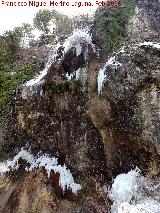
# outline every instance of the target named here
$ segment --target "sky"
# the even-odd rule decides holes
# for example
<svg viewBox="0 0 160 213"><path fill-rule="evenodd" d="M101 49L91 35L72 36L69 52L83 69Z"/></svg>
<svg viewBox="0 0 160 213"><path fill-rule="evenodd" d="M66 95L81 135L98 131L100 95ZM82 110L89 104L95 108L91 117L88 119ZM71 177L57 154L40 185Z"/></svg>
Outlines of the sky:
<svg viewBox="0 0 160 213"><path fill-rule="evenodd" d="M15 26L19 26L23 23L28 23L32 24L33 17L35 16L36 12L38 12L39 9L53 9L53 7L29 7L19 7L17 6L11 7L3 5L2 6L2 1L0 0L0 34L7 30L12 30ZM93 13L96 9L97 6L95 4L94 6L89 7L85 6L81 7L74 6L76 7L68 6L59 6L55 7L55 9L65 14L70 16L80 14ZM64 2L69 2L69 4L72 4L74 0L64 0ZM4 2L8 2L8 1L12 2L14 1L15 2L17 0L4 0ZM20 1L24 1L28 2L30 0L19 0L16 2ZM49 4L49 0L44 0L48 3L46 4ZM62 0L57 0L57 2L60 2ZM93 2L96 0L92 0Z"/></svg>

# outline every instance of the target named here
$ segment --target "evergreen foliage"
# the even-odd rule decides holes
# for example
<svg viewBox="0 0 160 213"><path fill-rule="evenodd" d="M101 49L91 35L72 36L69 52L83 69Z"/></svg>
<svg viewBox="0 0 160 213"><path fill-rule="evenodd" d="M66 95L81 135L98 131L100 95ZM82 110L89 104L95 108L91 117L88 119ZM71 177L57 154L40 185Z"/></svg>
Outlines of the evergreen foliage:
<svg viewBox="0 0 160 213"><path fill-rule="evenodd" d="M25 65L16 68L16 72L15 73L7 72L3 71L5 70L0 70L0 122L3 118L4 112L6 104L9 99L10 96L12 92L16 89L17 85L21 84L29 80L33 77L35 70L34 72L34 67L31 65Z"/></svg>

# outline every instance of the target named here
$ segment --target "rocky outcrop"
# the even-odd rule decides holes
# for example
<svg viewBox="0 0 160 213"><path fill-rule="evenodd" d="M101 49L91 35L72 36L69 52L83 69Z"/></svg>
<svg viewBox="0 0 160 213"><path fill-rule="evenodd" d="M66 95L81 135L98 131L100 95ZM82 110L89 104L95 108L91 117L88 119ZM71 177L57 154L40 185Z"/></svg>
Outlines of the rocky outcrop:
<svg viewBox="0 0 160 213"><path fill-rule="evenodd" d="M43 152L58 156L60 164L64 164L68 165L77 180L81 181L84 180L90 176L105 175L106 171L104 148L99 131L96 128L93 124L90 118L86 113L86 105L88 98L84 93L83 86L81 86L80 82L75 80L67 81L65 75L68 70L67 67L70 67L71 70L80 69L84 69L82 68L84 62L83 55L77 57L75 53L74 49L68 52L62 61L58 62L56 61L50 68L45 78L45 82L41 88L43 94L35 94L29 97L23 93L27 94L26 87L20 89L10 103L10 106L13 110L8 119L8 125L10 130L6 137L8 143L17 145L15 147L21 147L27 143L29 143L35 153L39 150Z"/></svg>
<svg viewBox="0 0 160 213"><path fill-rule="evenodd" d="M107 126L109 127L112 137L113 142L112 145L113 152L112 157L114 160L114 164L118 163L118 168L123 168L123 170L127 169L127 163L130 168L135 164L147 172L151 169L149 165L152 159L157 170L157 174L159 174L159 162L157 152L159 152L159 122L159 70L159 49L151 45L141 45L128 48L122 50L112 58L112 63L107 64L103 70L106 76L102 98L105 99L107 98L111 108L112 114L112 120ZM156 147L157 151L153 148ZM157 160L155 163L155 157ZM155 173L155 167L154 169L154 175Z"/></svg>
<svg viewBox="0 0 160 213"><path fill-rule="evenodd" d="M42 70L47 62L49 57L52 53L53 49L53 46L49 45L42 45L44 46L36 47L24 48L20 50L16 57L16 65L32 64L37 70L38 71Z"/></svg>
<svg viewBox="0 0 160 213"><path fill-rule="evenodd" d="M58 164L62 166L65 164L71 171L76 182L81 184L82 189L76 196L67 189L63 194L58 183L59 177L53 172L48 179L44 174L45 179L44 191L50 199L43 202L39 194L43 194L40 188L37 184L32 192L23 190L21 197L18 197L17 210L7 210L12 212L16 211L24 212L31 208L33 213L43 211L54 212L54 206L52 206L56 199L65 199L57 205L60 210L56 209L56 211L63 212L66 207L72 212L89 212L99 212L98 208L102 208L102 212L110 212L109 208L110 204L99 191L101 185L109 181L114 177L121 173L125 173L137 167L139 167L145 175L153 178L159 175L160 171L160 149L159 126L159 81L160 51L159 44L151 43L146 43L125 47L111 57L103 67L98 56L91 45L87 45L81 38L82 45L78 54L75 47L70 48L65 54L63 53L64 47L60 47L57 52L55 60L44 77L38 83L34 84L30 87L26 85L19 87L10 101L8 108L7 120L8 130L5 135L6 145L10 146L11 157L20 148L27 145L35 156L41 151L57 158ZM25 172L21 174L21 187L25 183L24 179L32 175ZM11 185L13 187L17 187L17 177L13 171L13 179ZM30 200L32 196L36 196L36 202ZM2 208L5 212L7 207L1 204ZM24 171L24 161L20 170ZM23 199L27 200L27 204L23 205ZM31 190L32 185L27 190ZM71 199L72 202L66 201ZM106 201L108 205L104 204Z"/></svg>
<svg viewBox="0 0 160 213"><path fill-rule="evenodd" d="M149 18L150 24L151 27L157 31L159 31L159 27L160 21L159 23L160 18L159 13L160 6L158 1L154 0L151 3L149 0L143 1L145 0L136 0L136 3L138 7L144 11L145 11L145 12Z"/></svg>
<svg viewBox="0 0 160 213"><path fill-rule="evenodd" d="M0 211L3 213L7 212L20 213L62 213L66 211L70 213L75 212L80 212L84 213L86 212L90 213L95 212L101 212L103 213L110 212L110 204L105 195L101 192L90 191L87 195L85 191L84 194L80 196L75 197L69 195L63 197L63 199L58 198L53 189L52 182L51 180L48 181L45 175L41 172L34 171L20 179L12 181L8 178L0 177ZM91 184L95 184L92 180ZM78 199L81 202L77 202ZM93 197L93 192L95 193ZM88 183L89 186L89 180Z"/></svg>
<svg viewBox="0 0 160 213"><path fill-rule="evenodd" d="M21 94L14 99L12 105L15 106L12 114L10 120L14 121L14 125L10 122L14 134L9 133L8 139L14 141L22 141L25 143L17 142L21 146L29 141L33 150L39 150L55 154L59 152L63 162L67 163L79 177L84 178L78 174L89 172L89 174L98 172L105 173L105 160L107 163L107 172L109 176L116 175L121 171L127 171L136 166L141 166L145 170L149 167L150 152L152 144L159 150L158 116L159 106L158 96L159 86L159 49L149 45L143 45L139 46L127 47L114 56L114 60L105 67L106 77L102 96L97 95L97 79L100 62L93 54L86 66L83 55L76 56L74 49L69 51L62 60L53 63L45 78L45 82L41 88L43 92L42 96L35 94L31 97L27 99L21 98ZM65 77L68 67L70 67L70 73L72 76L74 70L80 69L82 77L77 81L73 75L73 80L66 80ZM84 82L83 75L84 66L87 70L87 81L85 87L88 91L84 93ZM139 152L145 155L145 166L143 160L139 156ZM149 152L144 149L149 146ZM128 159L128 169L125 160ZM124 155L123 151L126 146L126 151ZM25 86L22 91L23 94Z"/></svg>

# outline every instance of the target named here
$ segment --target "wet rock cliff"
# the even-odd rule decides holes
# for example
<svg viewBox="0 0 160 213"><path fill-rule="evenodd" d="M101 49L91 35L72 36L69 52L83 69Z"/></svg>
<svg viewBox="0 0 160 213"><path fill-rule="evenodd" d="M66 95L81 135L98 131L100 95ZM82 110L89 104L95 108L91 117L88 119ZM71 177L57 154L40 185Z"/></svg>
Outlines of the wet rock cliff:
<svg viewBox="0 0 160 213"><path fill-rule="evenodd" d="M63 205L69 205L73 213L78 208L85 212L91 211L86 209L90 205L83 196L88 195L90 200L95 199L94 204L95 206L98 198L102 196L103 204L105 198L96 191L96 184L102 185L120 173L128 172L132 169L139 167L145 175L152 177L159 176L159 154L160 150L159 141L159 75L160 51L159 44L151 43L144 43L123 48L108 59L105 65L101 65L101 59L96 55L96 50L89 43L87 47L84 40L81 51L78 55L76 47L69 48L65 54L63 53L63 47L59 47L55 60L51 65L46 74L38 83L27 84L19 87L13 96L8 106L7 123L7 131L5 137L6 143L12 151L11 156L15 155L18 149L25 146L30 148L31 152L36 156L40 151L57 157L58 163L62 166L65 164L70 170L76 182L81 183L82 189L76 197L69 191L64 194L59 184L59 177L54 174L50 176L48 184L45 175L40 173L27 175L24 171L25 162L21 161L21 176L28 180L31 175L31 182L37 178L40 184L46 185L45 190L51 200L45 202L50 206L48 212L55 212L52 208L53 203L63 209ZM13 175L15 178L15 184L8 197L15 191L17 192L17 187L22 184L26 180L17 180L17 175ZM28 190L26 195L22 192L22 197L16 196L17 202L22 203L25 195L30 199ZM66 204L62 202L62 208L55 197L71 200ZM35 193L36 199L41 199L38 192L33 191L29 186L29 190ZM5 207L1 204L1 208L4 212ZM43 207L35 207L43 211ZM15 208L21 209L20 204ZM36 204L32 200L31 206ZM11 206L9 211L14 212ZM78 199L82 199L81 205ZM16 212L23 212L16 209Z"/></svg>
<svg viewBox="0 0 160 213"><path fill-rule="evenodd" d="M159 124L160 106L159 102L160 58L160 44L152 42L139 43L123 47L107 59L104 65L96 45L92 43L92 36L86 32L78 31L66 40L62 46L57 46L45 69L36 78L17 88L8 105L6 112L6 130L4 138L4 144L9 147L9 155L13 161L8 163L6 167L0 164L1 172L8 175L1 178L0 190L1 194L0 212L62 212L66 211L71 212L110 212L111 202L101 189L104 184L109 185L112 179L122 173L126 173L138 167L146 177L153 178L160 176L160 145ZM63 184L69 170L72 174L75 182L81 185L77 190L69 183ZM22 147L33 155L27 153L22 149L21 155L17 155ZM62 179L62 168L65 169L68 168ZM56 160L54 168L51 164ZM48 156L53 157L50 162ZM63 191L62 186L67 186ZM34 157L39 160L32 160Z"/></svg>

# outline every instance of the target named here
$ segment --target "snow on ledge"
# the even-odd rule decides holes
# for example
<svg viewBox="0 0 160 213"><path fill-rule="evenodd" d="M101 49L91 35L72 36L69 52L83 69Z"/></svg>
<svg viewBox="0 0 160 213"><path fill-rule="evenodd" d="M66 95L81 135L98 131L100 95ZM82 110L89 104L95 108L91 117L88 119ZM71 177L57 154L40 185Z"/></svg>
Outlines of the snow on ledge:
<svg viewBox="0 0 160 213"><path fill-rule="evenodd" d="M40 169L43 167L45 168L46 172L48 175L49 178L50 176L51 171L53 171L60 174L59 184L63 191L64 191L67 189L72 190L73 193L77 193L78 190L81 190L81 188L80 184L76 184L70 171L65 165L61 166L62 165L58 165L58 159L54 157L50 157L48 154L44 154L40 156L35 157L28 151L23 148L22 148L20 152L12 159L14 160L7 160L6 162L2 163L0 163L0 175L4 175L8 172L12 170L18 170L19 166L20 166L18 162L20 158L27 161L26 162L31 166L25 168L26 172L31 171L34 169Z"/></svg>
<svg viewBox="0 0 160 213"><path fill-rule="evenodd" d="M108 193L109 197L113 202L112 208L111 211L113 213L160 213L160 194L158 188L159 187L160 189L160 183L157 183L157 185L155 185L148 179L140 175L140 171L137 167L136 169L131 171L126 174L121 174L119 175L115 178L111 188Z"/></svg>
<svg viewBox="0 0 160 213"><path fill-rule="evenodd" d="M138 46L150 46L154 48L160 49L160 43L154 42L142 42L144 43L139 43Z"/></svg>

